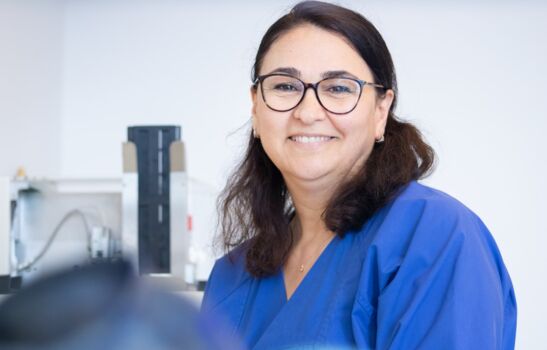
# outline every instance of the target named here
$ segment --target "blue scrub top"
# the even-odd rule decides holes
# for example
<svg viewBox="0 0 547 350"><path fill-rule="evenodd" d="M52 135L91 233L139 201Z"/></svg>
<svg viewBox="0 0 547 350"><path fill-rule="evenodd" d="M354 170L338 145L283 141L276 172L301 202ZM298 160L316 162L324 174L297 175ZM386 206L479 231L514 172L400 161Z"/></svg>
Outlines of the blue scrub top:
<svg viewBox="0 0 547 350"><path fill-rule="evenodd" d="M216 262L207 285L202 306L203 311L219 315L243 341L249 349L289 349L298 348L347 349L513 349L516 329L516 303L512 283L493 238L481 220L465 206L440 191L412 182L393 200L369 219L359 231L348 232L342 237L337 236L330 242L288 301L286 295L282 271L266 278L254 278L245 270L245 248L241 246Z"/></svg>

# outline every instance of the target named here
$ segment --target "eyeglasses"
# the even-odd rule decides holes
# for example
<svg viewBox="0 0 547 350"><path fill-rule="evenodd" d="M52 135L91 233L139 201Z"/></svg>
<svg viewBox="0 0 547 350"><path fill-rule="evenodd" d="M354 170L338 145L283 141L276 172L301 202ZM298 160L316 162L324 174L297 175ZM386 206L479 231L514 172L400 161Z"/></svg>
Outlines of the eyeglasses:
<svg viewBox="0 0 547 350"><path fill-rule="evenodd" d="M314 84L310 83L306 83L295 77L284 74L269 74L256 77L258 78L252 83L255 87L260 83L261 92L264 101L267 106L274 111L283 112L290 111L299 105L302 101L308 88L312 88L319 103L324 109L333 114L341 115L349 113L355 109L360 98L364 87L368 85L378 88L385 89L385 86L356 79L341 77L323 79Z"/></svg>

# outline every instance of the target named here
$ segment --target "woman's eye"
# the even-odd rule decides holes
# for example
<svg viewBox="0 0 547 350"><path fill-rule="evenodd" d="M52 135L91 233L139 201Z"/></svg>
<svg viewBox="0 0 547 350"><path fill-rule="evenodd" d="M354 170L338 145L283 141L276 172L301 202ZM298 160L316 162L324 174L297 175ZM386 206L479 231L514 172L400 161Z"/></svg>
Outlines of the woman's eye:
<svg viewBox="0 0 547 350"><path fill-rule="evenodd" d="M334 86L330 86L326 89L327 91L327 92L336 94L349 93L353 93L352 89L350 87L341 85L332 85Z"/></svg>
<svg viewBox="0 0 547 350"><path fill-rule="evenodd" d="M296 91L298 90L295 86L291 84L286 83L284 84L278 84L274 86L274 90L288 92Z"/></svg>

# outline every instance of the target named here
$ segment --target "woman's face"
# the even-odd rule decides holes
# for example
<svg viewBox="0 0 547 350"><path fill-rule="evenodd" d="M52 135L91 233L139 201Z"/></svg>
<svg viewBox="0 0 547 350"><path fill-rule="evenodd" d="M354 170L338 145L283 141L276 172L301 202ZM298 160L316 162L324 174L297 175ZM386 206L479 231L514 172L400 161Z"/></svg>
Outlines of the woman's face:
<svg viewBox="0 0 547 350"><path fill-rule="evenodd" d="M273 111L264 103L260 89L251 89L253 104L253 126L268 156L280 171L287 182L299 181L314 182L322 186L339 183L348 175L354 174L364 163L372 150L375 140L383 135L388 113L394 94L390 89L383 97L379 97L373 87L365 86L356 108L348 114L342 115L333 114L324 109L317 100L313 89L308 89L301 103L295 108L286 112ZM311 25L302 25L284 34L273 43L263 60L259 75L269 74L281 70L292 69L303 82L310 83L318 82L329 72L345 71L344 75L373 83L372 73L360 55L340 36Z"/></svg>

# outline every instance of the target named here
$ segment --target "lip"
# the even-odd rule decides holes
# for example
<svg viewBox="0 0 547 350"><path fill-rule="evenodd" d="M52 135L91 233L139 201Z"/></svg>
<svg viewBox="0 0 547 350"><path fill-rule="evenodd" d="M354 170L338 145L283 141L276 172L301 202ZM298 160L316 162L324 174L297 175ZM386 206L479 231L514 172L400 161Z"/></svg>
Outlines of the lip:
<svg viewBox="0 0 547 350"><path fill-rule="evenodd" d="M326 134L316 133L296 133L289 135L288 139L295 137L325 137L336 138L335 136Z"/></svg>

